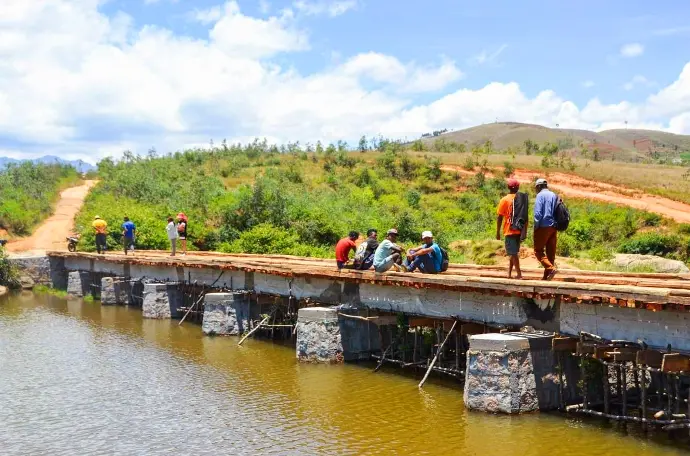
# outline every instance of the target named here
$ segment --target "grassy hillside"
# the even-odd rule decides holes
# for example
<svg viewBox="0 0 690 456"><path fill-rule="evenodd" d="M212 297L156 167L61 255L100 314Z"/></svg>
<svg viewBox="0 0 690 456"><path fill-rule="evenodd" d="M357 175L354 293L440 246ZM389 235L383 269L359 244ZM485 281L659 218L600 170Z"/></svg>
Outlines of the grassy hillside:
<svg viewBox="0 0 690 456"><path fill-rule="evenodd" d="M450 132L446 132L437 136L425 137L420 141L429 149L433 149L436 142L451 142L464 145L465 149L469 151L476 146L484 146L488 141L495 150L507 150L511 153L526 154L526 141L539 145L550 144L557 145L560 151L566 152L573 158L593 155L595 148L600 159L614 159L618 161L643 162L665 161L670 163L675 159L684 159L690 162L690 136L678 135L657 131L626 129L595 132L584 130L556 128L513 122L498 122Z"/></svg>
<svg viewBox="0 0 690 456"><path fill-rule="evenodd" d="M0 228L16 235L25 235L30 234L32 228L50 214L61 190L80 181L80 177L73 167L56 164L54 165L36 164L28 162L17 164L9 164L5 169L0 171Z"/></svg>
<svg viewBox="0 0 690 456"><path fill-rule="evenodd" d="M168 246L165 234L166 217L184 211L190 218L190 239L194 248L229 252L280 253L332 258L334 243L352 229L364 232L369 228L376 228L382 233L392 226L401 232L400 241L409 246L417 244L422 230L433 230L440 244L460 246L451 253L454 261L492 262L491 257L500 244L492 240L495 234L495 206L506 190L503 178L489 179L482 173L469 177L441 171L439 158L404 152L398 143L382 142L380 151L367 154L349 153L332 145L325 149L317 145L318 152L306 152L291 144L281 154L277 148L256 142L247 146L220 146L210 151L191 150L164 157L126 157L121 163L105 160L98 164L101 183L89 195L77 221L84 238L81 248L93 249L93 234L89 224L97 213L112 226L108 240L111 248L119 247L122 216L129 216L138 226L139 248L164 249ZM688 256L688 229L645 212L573 199L569 204L574 220L568 233L562 237L559 254L602 260L617 251L656 253L684 259Z"/></svg>

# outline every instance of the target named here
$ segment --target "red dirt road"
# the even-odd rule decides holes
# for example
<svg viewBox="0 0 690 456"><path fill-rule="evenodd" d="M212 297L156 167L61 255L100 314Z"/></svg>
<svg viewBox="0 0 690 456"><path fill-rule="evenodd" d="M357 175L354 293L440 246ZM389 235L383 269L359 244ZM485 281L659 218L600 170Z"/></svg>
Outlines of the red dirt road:
<svg viewBox="0 0 690 456"><path fill-rule="evenodd" d="M690 223L690 204L683 203L666 198L656 196L637 190L589 180L573 175L562 173L550 173L548 177L549 187L561 195L610 203L656 213L681 223ZM536 172L524 170L516 170L514 176L522 184L532 184L536 178L544 176ZM459 166L443 165L442 170L453 171L472 176L476 173L463 169Z"/></svg>
<svg viewBox="0 0 690 456"><path fill-rule="evenodd" d="M5 248L9 253L42 252L53 250L66 250L67 245L65 238L74 232L74 218L80 209L89 191L98 181L88 180L82 185L65 189L61 193L53 215L44 221L30 237L9 241Z"/></svg>

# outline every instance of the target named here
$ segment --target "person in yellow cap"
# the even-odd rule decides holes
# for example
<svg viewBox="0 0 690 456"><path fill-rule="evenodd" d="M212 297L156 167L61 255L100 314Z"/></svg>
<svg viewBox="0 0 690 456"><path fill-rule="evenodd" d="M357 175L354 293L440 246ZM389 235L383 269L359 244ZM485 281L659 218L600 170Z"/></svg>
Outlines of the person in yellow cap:
<svg viewBox="0 0 690 456"><path fill-rule="evenodd" d="M107 247L106 243L107 235L107 222L102 219L97 214L92 225L96 233L96 247L98 254L105 253Z"/></svg>

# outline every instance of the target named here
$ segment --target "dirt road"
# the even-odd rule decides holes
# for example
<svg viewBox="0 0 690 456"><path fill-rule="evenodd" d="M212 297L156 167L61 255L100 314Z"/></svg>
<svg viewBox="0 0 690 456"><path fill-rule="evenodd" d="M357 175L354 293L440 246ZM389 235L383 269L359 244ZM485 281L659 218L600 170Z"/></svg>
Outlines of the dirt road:
<svg viewBox="0 0 690 456"><path fill-rule="evenodd" d="M6 246L6 250L11 253L37 252L44 252L50 250L66 250L66 237L71 234L74 227L74 218L81 207L90 189L96 184L96 180L88 180L82 185L66 189L61 192L60 199L56 205L54 214L42 223L30 237L10 241Z"/></svg>
<svg viewBox="0 0 690 456"><path fill-rule="evenodd" d="M690 204L678 202L670 199L648 194L638 190L588 180L577 176L564 173L550 173L548 177L549 187L561 195L605 202L653 212L681 223L690 223ZM533 171L523 170L516 170L514 176L522 184L532 184L539 177L543 177L543 175ZM476 174L458 166L444 165L442 169L448 171L454 171L469 175Z"/></svg>

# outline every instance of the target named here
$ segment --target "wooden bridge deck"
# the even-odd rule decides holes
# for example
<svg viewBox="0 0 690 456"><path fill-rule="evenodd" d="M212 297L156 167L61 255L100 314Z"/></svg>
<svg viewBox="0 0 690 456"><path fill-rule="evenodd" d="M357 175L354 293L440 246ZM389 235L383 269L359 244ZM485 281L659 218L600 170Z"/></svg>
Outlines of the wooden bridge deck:
<svg viewBox="0 0 690 456"><path fill-rule="evenodd" d="M286 277L302 277L391 286L477 292L485 294L540 299L558 298L562 301L615 306L660 311L665 310L690 311L690 274L627 273L562 269L553 281L540 281L543 269L523 269L524 280L509 279L505 277L505 267L460 264L451 264L448 271L437 275L426 275L418 273L377 273L370 271L337 270L334 260L308 258L279 255L226 254L211 252L192 252L184 256L170 257L167 252L155 251L138 251L134 254L126 256L120 252L110 252L105 255L90 253L49 252L49 256L59 258L97 259L118 264L135 264L162 267L180 267L253 272Z"/></svg>

